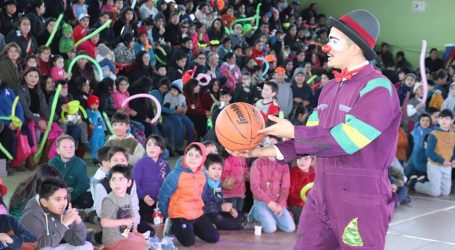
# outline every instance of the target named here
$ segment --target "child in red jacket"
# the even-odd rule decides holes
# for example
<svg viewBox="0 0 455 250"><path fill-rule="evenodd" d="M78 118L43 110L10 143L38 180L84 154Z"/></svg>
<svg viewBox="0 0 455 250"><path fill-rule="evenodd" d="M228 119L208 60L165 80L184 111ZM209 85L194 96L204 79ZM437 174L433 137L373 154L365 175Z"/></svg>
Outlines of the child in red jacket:
<svg viewBox="0 0 455 250"><path fill-rule="evenodd" d="M261 95L262 95L263 99L259 99L255 104L255 105L259 110L265 121L269 120L268 119L268 115L275 115L281 117L282 117L281 109L277 102L275 100L278 90L278 86L276 82L268 81L264 83L264 84Z"/></svg>
<svg viewBox="0 0 455 250"><path fill-rule="evenodd" d="M299 219L305 202L301 198L300 193L303 187L309 183L314 182L315 178L314 161L314 157L309 155L298 158L296 161L296 166L292 167L290 171L290 187L289 194L287 202L289 210L293 213L294 221L298 226Z"/></svg>

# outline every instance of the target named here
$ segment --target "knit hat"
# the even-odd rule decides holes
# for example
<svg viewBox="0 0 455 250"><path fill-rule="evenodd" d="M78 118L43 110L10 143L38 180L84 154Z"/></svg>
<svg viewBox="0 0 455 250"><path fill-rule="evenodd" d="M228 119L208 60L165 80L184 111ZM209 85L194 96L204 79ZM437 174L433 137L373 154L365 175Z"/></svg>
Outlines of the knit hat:
<svg viewBox="0 0 455 250"><path fill-rule="evenodd" d="M72 34L73 32L72 26L66 23L65 22L62 26L62 32L63 34L68 33Z"/></svg>
<svg viewBox="0 0 455 250"><path fill-rule="evenodd" d="M175 80L171 83L170 88L174 88L175 89L181 94L183 91L183 81L180 79L176 79L178 80Z"/></svg>
<svg viewBox="0 0 455 250"><path fill-rule="evenodd" d="M286 73L286 69L282 67L278 67L275 69L275 73Z"/></svg>
<svg viewBox="0 0 455 250"><path fill-rule="evenodd" d="M112 51L103 43L100 43L97 47L98 53L100 56L105 57Z"/></svg>
<svg viewBox="0 0 455 250"><path fill-rule="evenodd" d="M139 37L143 34L148 34L146 26L143 25L137 29L137 36Z"/></svg>
<svg viewBox="0 0 455 250"><path fill-rule="evenodd" d="M304 69L303 67L300 67L296 68L293 75L292 79L293 81L295 77L299 74L304 74Z"/></svg>
<svg viewBox="0 0 455 250"><path fill-rule="evenodd" d="M0 179L0 192L3 198L7 193L8 189L7 188L3 183L2 179Z"/></svg>
<svg viewBox="0 0 455 250"><path fill-rule="evenodd" d="M415 81L417 77L416 76L414 73L409 73L407 74L406 74L404 79L409 78L407 77L412 77Z"/></svg>
<svg viewBox="0 0 455 250"><path fill-rule="evenodd" d="M374 50L375 45L380 32L380 26L379 22L375 16L370 12L363 9L358 9L360 10L355 10L348 13L339 18L338 20L332 17L329 18L327 23L329 27L334 27L338 29L351 39L355 43L361 48L365 56L368 60L372 60L376 58L376 54Z"/></svg>
<svg viewBox="0 0 455 250"><path fill-rule="evenodd" d="M99 98L95 95L90 95L92 96L88 97L87 102L87 106L90 107L94 104L99 104Z"/></svg>
<svg viewBox="0 0 455 250"><path fill-rule="evenodd" d="M424 85L420 82L416 82L413 88L413 94L415 94L418 88Z"/></svg>

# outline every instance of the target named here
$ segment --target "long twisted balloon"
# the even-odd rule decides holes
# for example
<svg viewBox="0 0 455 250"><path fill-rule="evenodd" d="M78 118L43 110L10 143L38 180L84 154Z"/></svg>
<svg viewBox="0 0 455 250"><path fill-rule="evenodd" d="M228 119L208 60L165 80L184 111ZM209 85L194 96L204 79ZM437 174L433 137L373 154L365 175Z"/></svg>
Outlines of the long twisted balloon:
<svg viewBox="0 0 455 250"><path fill-rule="evenodd" d="M421 80L423 87L423 92L422 103L426 103L426 101L428 93L428 84L426 74L425 59L427 44L426 40L422 40L422 47L420 55L420 72Z"/></svg>

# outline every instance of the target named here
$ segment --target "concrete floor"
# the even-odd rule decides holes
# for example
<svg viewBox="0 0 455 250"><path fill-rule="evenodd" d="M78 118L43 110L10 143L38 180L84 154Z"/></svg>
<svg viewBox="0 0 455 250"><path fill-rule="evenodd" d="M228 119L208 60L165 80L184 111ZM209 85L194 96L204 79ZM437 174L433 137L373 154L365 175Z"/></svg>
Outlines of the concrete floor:
<svg viewBox="0 0 455 250"><path fill-rule="evenodd" d="M413 202L409 205L398 207L393 220L389 228L386 243L386 250L455 250L455 194L448 197L442 197L434 198L412 193ZM225 231L221 233L221 241L215 245L211 245L198 240L195 246L188 249L218 249L228 250L277 249L281 250L292 249L296 234L292 233L288 234L280 232L272 234L262 234L262 236L255 236L252 231L228 232ZM9 200L16 186L32 172L15 172L13 176L3 178L3 180L9 191L5 198L6 203L9 204ZM89 171L92 175L95 171L95 167L89 167ZM162 228L157 228L158 235ZM181 246L177 244L180 249L187 249Z"/></svg>

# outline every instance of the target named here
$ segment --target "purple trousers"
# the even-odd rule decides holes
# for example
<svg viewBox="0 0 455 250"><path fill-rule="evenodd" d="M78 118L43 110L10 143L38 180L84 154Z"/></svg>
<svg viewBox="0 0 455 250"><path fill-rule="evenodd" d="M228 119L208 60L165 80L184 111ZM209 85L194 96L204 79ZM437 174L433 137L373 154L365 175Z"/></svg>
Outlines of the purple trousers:
<svg viewBox="0 0 455 250"><path fill-rule="evenodd" d="M383 250L385 246L385 238L389 223L392 217L394 204L391 193L377 193L378 190L385 190L380 186L387 185L387 176L382 174L382 171L367 169L339 168L319 169L319 164L314 189L309 192L308 199L303 209L299 223L295 250L320 250L353 249L368 249ZM349 243L349 235L353 233L349 228L352 223L352 219L356 221L356 234L361 236L361 245L355 246Z"/></svg>

